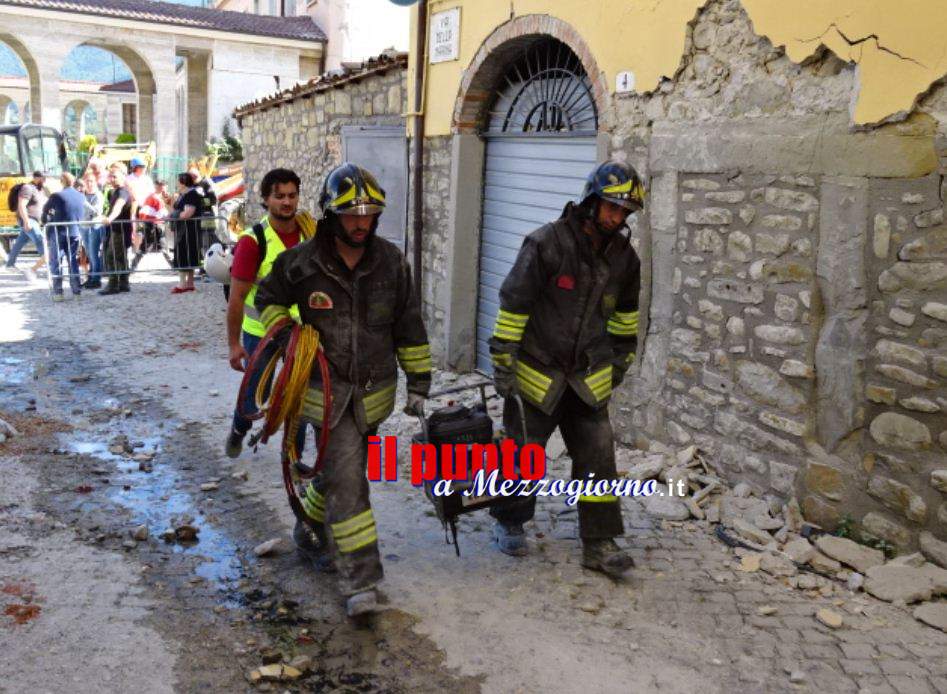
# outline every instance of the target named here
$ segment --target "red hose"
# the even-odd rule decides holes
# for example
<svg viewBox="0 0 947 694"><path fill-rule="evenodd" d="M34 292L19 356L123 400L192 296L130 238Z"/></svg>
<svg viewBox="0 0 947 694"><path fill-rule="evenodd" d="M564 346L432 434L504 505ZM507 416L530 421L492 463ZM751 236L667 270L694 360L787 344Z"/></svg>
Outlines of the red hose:
<svg viewBox="0 0 947 694"><path fill-rule="evenodd" d="M264 418L260 441L266 443L271 435L277 431L280 425L275 419L275 414L280 411L288 380L292 372L297 356L301 327L288 319L282 319L269 329L248 360L238 394L237 413L249 420ZM293 472L299 480L313 479L321 470L324 465L324 455L330 439L330 425L332 414L332 396L330 368L321 344L316 352L323 388L323 419L312 467L303 466L295 457L293 443L299 427L300 403L283 425L283 436L281 450L281 463L284 485L291 508L298 519L311 525L313 521L306 515L299 498ZM285 345L280 347L270 359L282 358L283 363L271 388L268 400L257 412L245 413L243 408L252 375L265 366L262 356L286 326L293 325Z"/></svg>

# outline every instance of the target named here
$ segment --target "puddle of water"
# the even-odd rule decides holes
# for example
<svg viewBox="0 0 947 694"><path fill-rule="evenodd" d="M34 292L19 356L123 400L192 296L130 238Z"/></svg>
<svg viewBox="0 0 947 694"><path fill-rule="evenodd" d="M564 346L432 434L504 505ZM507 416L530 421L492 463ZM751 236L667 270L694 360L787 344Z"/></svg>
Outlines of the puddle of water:
<svg viewBox="0 0 947 694"><path fill-rule="evenodd" d="M32 370L26 366L24 360L13 357L4 357L0 359L0 386L7 385L16 385L24 383L28 376L32 376Z"/></svg>
<svg viewBox="0 0 947 694"><path fill-rule="evenodd" d="M177 516L188 515L194 518L193 524L199 528L199 541L192 545L174 544L173 553L198 556L207 559L196 567L195 573L214 585L223 595L234 595L237 582L243 577L241 564L237 556L237 547L227 536L210 524L198 509L192 495L176 488L180 478L169 465L155 463L151 473L139 472L139 462L118 454L111 453L107 442L80 440L73 437L63 437L65 444L71 451L115 464L121 474L111 480L118 484L110 489L109 499L132 511L135 523L147 525L151 534L155 536L172 526L172 519ZM136 439L144 442L145 446L134 449L136 453L141 452L160 454L161 437ZM234 608L242 606L235 598L228 597L221 603L226 607Z"/></svg>

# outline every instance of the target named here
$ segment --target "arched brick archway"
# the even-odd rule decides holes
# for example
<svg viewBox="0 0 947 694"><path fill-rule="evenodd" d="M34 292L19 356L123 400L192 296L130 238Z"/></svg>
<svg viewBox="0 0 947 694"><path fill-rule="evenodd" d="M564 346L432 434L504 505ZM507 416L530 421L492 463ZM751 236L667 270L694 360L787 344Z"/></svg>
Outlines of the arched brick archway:
<svg viewBox="0 0 947 694"><path fill-rule="evenodd" d="M487 113L499 81L510 63L529 45L539 39L553 37L568 46L577 56L590 79L599 117L599 127L606 130L611 120L610 94L603 74L599 68L587 43L571 25L557 18L547 15L527 15L512 19L499 27L484 41L466 70L462 79L455 105L452 127L455 133L475 133L483 131L487 118Z"/></svg>

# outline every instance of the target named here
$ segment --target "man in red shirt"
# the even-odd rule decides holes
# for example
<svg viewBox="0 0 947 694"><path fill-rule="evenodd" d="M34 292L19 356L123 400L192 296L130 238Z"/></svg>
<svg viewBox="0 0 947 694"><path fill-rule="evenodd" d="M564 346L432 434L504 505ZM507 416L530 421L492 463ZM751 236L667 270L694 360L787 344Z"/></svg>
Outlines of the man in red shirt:
<svg viewBox="0 0 947 694"><path fill-rule="evenodd" d="M230 366L237 371L243 371L247 360L266 333L254 304L258 283L269 274L273 263L280 253L315 235L315 221L307 212L298 210L300 179L292 170L278 168L267 172L261 183L261 200L267 213L260 222L240 234L234 253L227 313L227 326ZM252 423L235 410L231 429L226 440L226 454L233 459L240 455L245 436ZM260 374L253 374L243 406L244 413L255 412L254 393Z"/></svg>
<svg viewBox="0 0 947 694"><path fill-rule="evenodd" d="M154 191L143 201L138 209L138 218L146 223L140 228L143 235L143 242L138 248L130 268L136 269L145 253L152 252L161 252L170 267L174 267L173 259L168 249L166 228L161 227L168 214L168 210L171 206L171 197L167 190L167 185L165 181L157 180L154 184Z"/></svg>

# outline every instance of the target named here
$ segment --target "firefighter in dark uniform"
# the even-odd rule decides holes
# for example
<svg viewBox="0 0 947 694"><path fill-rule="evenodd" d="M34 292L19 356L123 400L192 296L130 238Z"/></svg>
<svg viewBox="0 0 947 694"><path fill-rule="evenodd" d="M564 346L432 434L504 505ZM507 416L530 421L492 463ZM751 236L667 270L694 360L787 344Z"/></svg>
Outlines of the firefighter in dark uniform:
<svg viewBox="0 0 947 694"><path fill-rule="evenodd" d="M613 434L606 405L614 387L620 383L636 354L640 262L626 235L621 233L629 215L643 208L644 187L633 167L609 161L597 167L588 178L580 204L568 203L559 219L528 234L500 291L500 308L490 347L497 391L504 397L504 430L520 446L525 444L517 394L522 401L528 442L543 445L558 426L573 462L573 479L613 480L616 476ZM583 543L583 565L618 578L634 561L613 540L624 532L619 499L613 496L580 496L578 503L580 536ZM490 511L497 520L493 534L503 552L516 556L527 554L523 524L534 516L535 497L530 496Z"/></svg>
<svg viewBox="0 0 947 694"><path fill-rule="evenodd" d="M375 234L385 203L384 192L370 172L347 162L328 174L319 200L322 213L315 237L282 253L258 288L255 305L267 330L279 319L289 316L289 307L298 305L301 321L317 329L330 369L332 403L331 422L323 422L323 385L319 368L314 367L303 407L303 420L317 427L330 426L330 436L322 472L307 488L302 498L308 528L298 523L294 536L297 546L317 562L329 550L339 573L340 587L347 600L347 613L354 617L377 609L376 586L383 576L366 475L368 438L394 409L398 362L407 378L408 402L405 412L420 413L431 383L431 355L418 297L413 293L410 268L401 250Z"/></svg>

